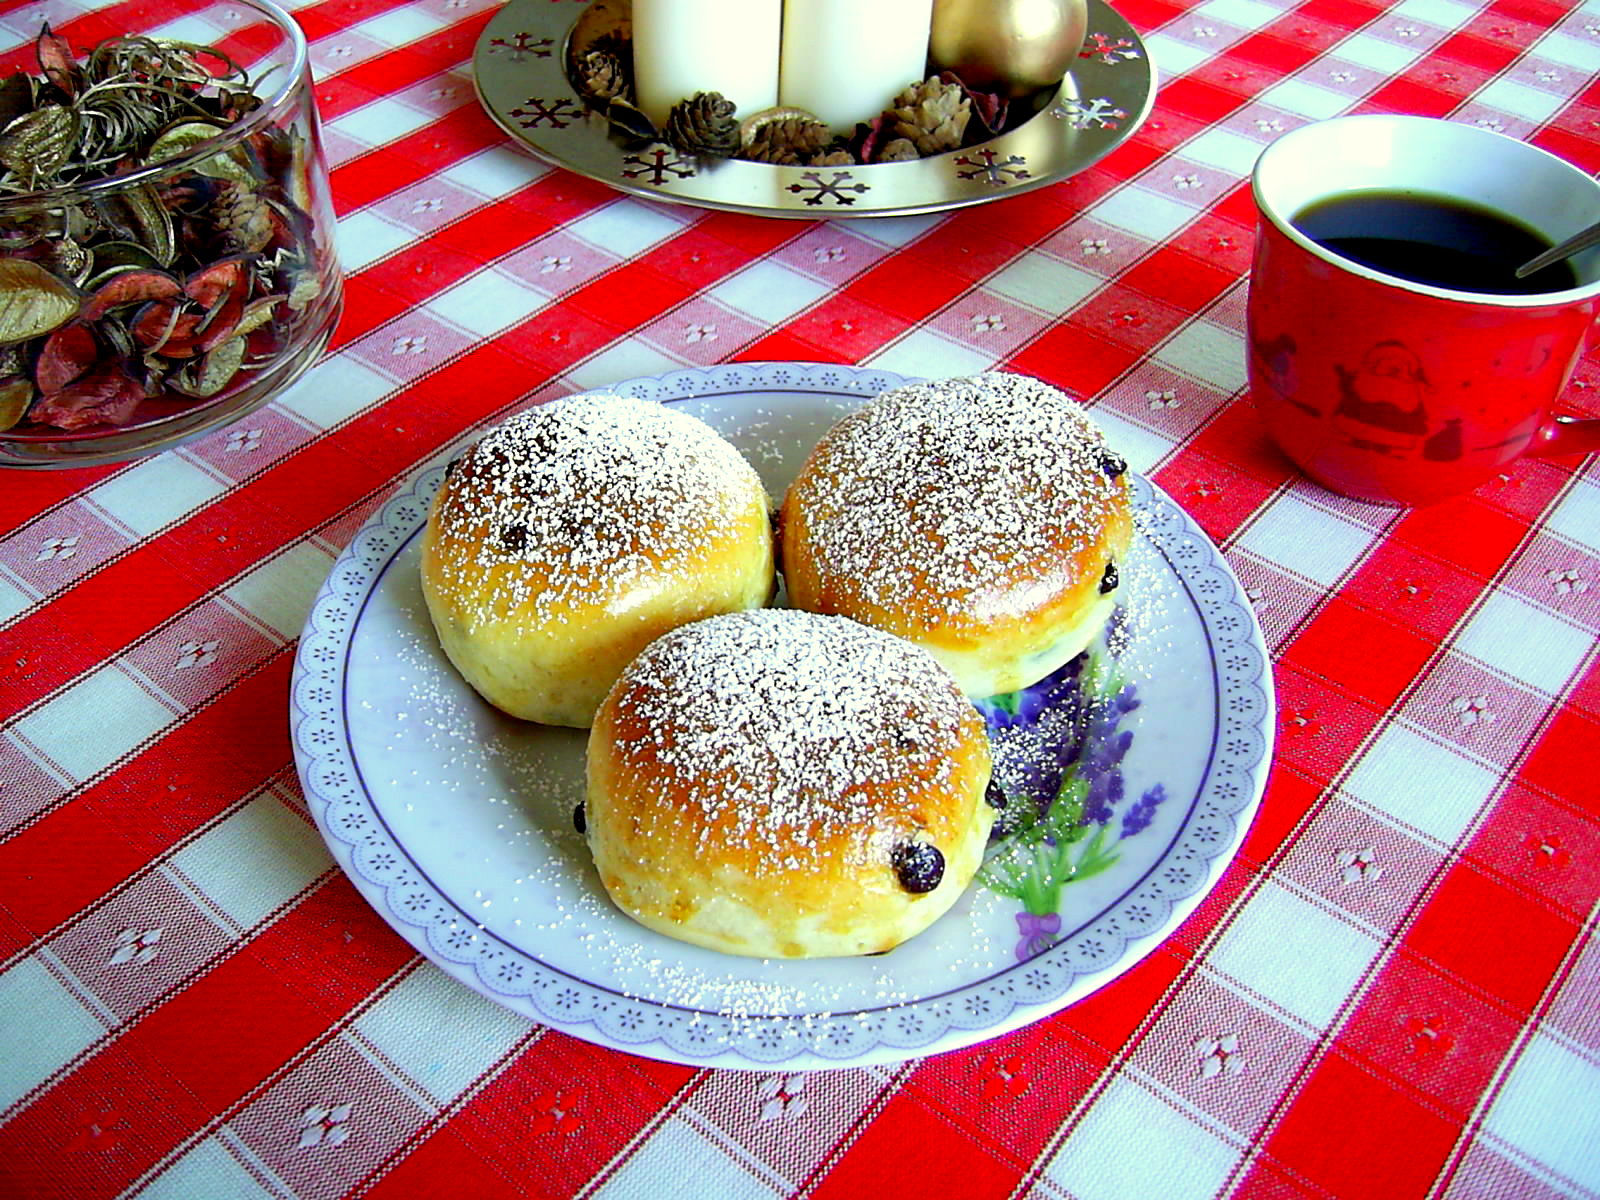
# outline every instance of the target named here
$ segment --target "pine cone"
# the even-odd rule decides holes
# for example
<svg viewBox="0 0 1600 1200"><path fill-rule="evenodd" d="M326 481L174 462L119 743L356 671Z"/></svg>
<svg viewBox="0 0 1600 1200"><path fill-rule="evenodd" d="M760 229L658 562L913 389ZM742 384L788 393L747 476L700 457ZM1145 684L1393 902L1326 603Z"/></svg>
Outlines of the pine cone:
<svg viewBox="0 0 1600 1200"><path fill-rule="evenodd" d="M902 91L885 114L886 122L898 137L909 139L922 156L931 156L958 148L961 144L971 112L971 104L960 86L943 82L935 76Z"/></svg>
<svg viewBox="0 0 1600 1200"><path fill-rule="evenodd" d="M848 149L837 148L819 155L813 158L809 165L817 167L840 167L857 165L855 157Z"/></svg>
<svg viewBox="0 0 1600 1200"><path fill-rule="evenodd" d="M666 140L685 153L714 158L728 158L734 156L740 148L739 122L734 119L735 104L716 92L700 92L676 105L669 112L665 129Z"/></svg>
<svg viewBox="0 0 1600 1200"><path fill-rule="evenodd" d="M602 107L614 99L632 99L632 88L625 63L617 56L604 50L592 49L581 55L576 65L578 81L585 95Z"/></svg>
<svg viewBox="0 0 1600 1200"><path fill-rule="evenodd" d="M255 192L243 184L228 182L220 187L208 213L223 254L258 253L272 240L273 228L267 203Z"/></svg>
<svg viewBox="0 0 1600 1200"><path fill-rule="evenodd" d="M795 110L791 113L754 123L746 122L741 158L777 165L803 165L828 148L833 138L828 125L809 115Z"/></svg>

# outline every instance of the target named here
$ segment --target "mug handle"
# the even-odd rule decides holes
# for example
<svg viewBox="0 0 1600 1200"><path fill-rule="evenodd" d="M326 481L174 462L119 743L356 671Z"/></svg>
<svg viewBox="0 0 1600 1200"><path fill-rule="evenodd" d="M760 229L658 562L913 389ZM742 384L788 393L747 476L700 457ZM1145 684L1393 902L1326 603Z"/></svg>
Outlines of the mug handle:
<svg viewBox="0 0 1600 1200"><path fill-rule="evenodd" d="M1525 453L1532 456L1549 456L1592 453L1600 450L1600 418L1582 418L1555 416L1545 422L1536 432Z"/></svg>

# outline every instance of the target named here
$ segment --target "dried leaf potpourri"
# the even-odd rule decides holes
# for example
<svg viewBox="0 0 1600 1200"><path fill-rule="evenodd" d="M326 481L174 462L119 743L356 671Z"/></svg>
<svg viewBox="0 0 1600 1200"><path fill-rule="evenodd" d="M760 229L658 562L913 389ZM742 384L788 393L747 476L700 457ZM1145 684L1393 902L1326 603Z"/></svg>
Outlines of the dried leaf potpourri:
<svg viewBox="0 0 1600 1200"><path fill-rule="evenodd" d="M299 127L263 123L242 137L230 137L230 128L259 109L269 70L254 80L221 49L136 35L105 40L80 57L46 24L34 45L39 73L16 71L0 84L0 430L82 430L169 415L244 388L298 349L307 323L317 319L325 255L314 234L310 143Z"/></svg>

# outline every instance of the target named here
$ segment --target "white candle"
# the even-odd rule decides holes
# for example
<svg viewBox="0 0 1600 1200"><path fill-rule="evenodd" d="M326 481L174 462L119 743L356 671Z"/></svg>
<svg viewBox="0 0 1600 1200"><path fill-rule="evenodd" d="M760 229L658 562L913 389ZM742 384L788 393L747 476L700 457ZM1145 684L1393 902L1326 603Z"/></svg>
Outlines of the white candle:
<svg viewBox="0 0 1600 1200"><path fill-rule="evenodd" d="M779 103L812 112L840 134L849 134L858 122L871 122L906 87L923 79L931 28L932 0L785 0Z"/></svg>
<svg viewBox="0 0 1600 1200"><path fill-rule="evenodd" d="M672 107L699 92L717 92L737 106L735 116L740 119L777 104L782 0L634 0L632 8L632 36L635 85L639 108L659 127L663 126Z"/></svg>

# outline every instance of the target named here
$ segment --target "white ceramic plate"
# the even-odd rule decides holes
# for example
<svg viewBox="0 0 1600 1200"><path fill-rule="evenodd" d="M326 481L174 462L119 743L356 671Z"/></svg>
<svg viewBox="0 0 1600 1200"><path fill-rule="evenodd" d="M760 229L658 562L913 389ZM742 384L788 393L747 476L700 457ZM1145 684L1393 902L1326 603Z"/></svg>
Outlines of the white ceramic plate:
<svg viewBox="0 0 1600 1200"><path fill-rule="evenodd" d="M886 955L851 959L770 961L724 956L648 932L615 910L602 890L571 816L582 795L585 733L518 723L481 702L444 660L418 587L418 539L443 466L413 477L341 554L312 610L299 647L291 700L295 753L307 799L332 851L360 891L401 935L447 972L506 1007L590 1041L673 1062L737 1067L865 1065L940 1052L985 1040L1060 1010L1134 965L1196 907L1236 849L1263 791L1274 729L1272 679L1259 629L1234 576L1205 534L1157 488L1135 479L1138 533L1122 572L1124 608L1116 631L1079 664L1080 683L1060 679L985 705L1004 781L1015 794L1039 783L1025 768L1064 735L1091 678L1090 732L1071 767L1046 768L1055 817L995 848L983 879L930 930ZM841 415L902 378L888 372L805 364L739 364L630 381L614 389L686 407L725 432L780 497L813 443Z"/></svg>

